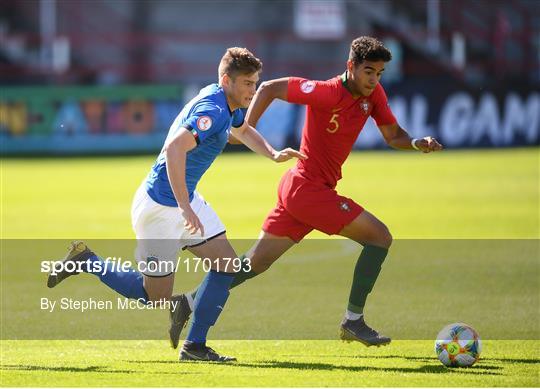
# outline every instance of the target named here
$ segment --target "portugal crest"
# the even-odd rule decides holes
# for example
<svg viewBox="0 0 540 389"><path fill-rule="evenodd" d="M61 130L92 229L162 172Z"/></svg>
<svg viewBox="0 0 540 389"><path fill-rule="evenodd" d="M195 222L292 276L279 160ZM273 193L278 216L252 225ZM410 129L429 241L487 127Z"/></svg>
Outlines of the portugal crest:
<svg viewBox="0 0 540 389"><path fill-rule="evenodd" d="M370 107L370 103L366 100L363 100L360 104L360 106L365 115L367 115L369 112Z"/></svg>
<svg viewBox="0 0 540 389"><path fill-rule="evenodd" d="M339 205L340 210L346 212L350 212L351 210L348 204L346 203L348 202L342 201Z"/></svg>

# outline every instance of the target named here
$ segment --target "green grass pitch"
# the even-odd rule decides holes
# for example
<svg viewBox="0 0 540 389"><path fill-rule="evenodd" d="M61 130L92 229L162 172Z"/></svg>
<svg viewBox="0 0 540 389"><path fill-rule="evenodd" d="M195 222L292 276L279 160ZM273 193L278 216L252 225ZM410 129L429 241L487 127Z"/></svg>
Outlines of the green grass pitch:
<svg viewBox="0 0 540 389"><path fill-rule="evenodd" d="M509 386L540 387L540 342L538 338L538 289L539 259L515 264L507 274L504 267L489 267L493 290L485 295L458 276L453 286L464 302L459 319L475 313L466 309L477 302L496 307L499 301L510 310L514 301L530 300L530 311L498 312L479 320L479 332L494 331L500 318L502 329L511 329L513 319L526 340L485 340L481 362L469 369L446 369L435 357L432 337L421 340L396 340L384 348L366 348L358 344L345 344L326 336L326 328L336 333L349 284L331 273L349 275L357 254L349 254L342 259L350 268L332 268L331 263L303 261L294 262L294 251L268 271L292 277L287 284L275 288L271 272L234 292L216 329L235 334L235 318L241 316L245 325L265 327L257 319L257 299L272 298L264 303L277 307L298 329L298 323L317 318L311 329L321 328L320 340L296 340L278 339L248 340L234 335L209 342L217 349L240 359L238 363L227 366L178 363L165 338L166 315L161 312L141 312L141 331L147 331L156 322L163 328L163 340L47 340L1 339L0 386L335 386ZM539 239L539 148L524 149L449 151L430 155L402 152L354 152L347 162L337 191L356 200L388 225L396 241L412 239ZM155 158L143 157L43 159L5 159L1 161L1 235L3 239L94 239L132 238L129 213L132 196ZM202 180L199 190L225 223L230 238L255 238L263 220L275 202L278 179L292 163L277 165L255 155L246 153L222 155ZM399 325L395 313L404 311L397 300L402 293L414 300L413 308L428 311L453 293L432 282L438 271L445 271L444 263L424 268L425 282L414 282L418 272L395 260L388 262L367 306L368 320L394 335ZM36 309L26 295L46 294L43 275L24 270L19 276L7 278L1 274L2 324L9 323L6 313L35 325L27 310ZM322 292L330 301L328 308L314 307L310 314L295 308L300 303L289 295L296 276L302 292L310 296ZM61 292L83 295L97 289L108 297L115 296L88 276L79 283L70 281ZM419 317L420 333L438 333L440 323ZM184 290L196 284L197 277L178 276L176 290ZM90 312L87 320L104 323L100 316ZM274 329L283 324L281 316L267 326ZM324 234L312 233L309 238L329 239ZM418 307L416 301L430 301L427 307ZM407 285L407 291L393 288L395 284ZM78 327L78 322L66 323L66 329ZM487 267L490 257L478 260ZM393 281L400 275L406 277L401 283ZM328 275L324 288L318 282ZM1 333L10 333L9 325ZM111 320L110 326L122 325Z"/></svg>

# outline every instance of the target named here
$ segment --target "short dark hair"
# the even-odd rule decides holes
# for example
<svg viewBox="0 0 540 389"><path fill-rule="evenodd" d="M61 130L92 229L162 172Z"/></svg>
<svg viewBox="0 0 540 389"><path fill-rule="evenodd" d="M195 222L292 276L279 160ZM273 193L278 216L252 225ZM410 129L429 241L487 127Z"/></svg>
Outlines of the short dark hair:
<svg viewBox="0 0 540 389"><path fill-rule="evenodd" d="M380 61L389 62L392 58L390 50L384 46L384 44L376 38L367 36L362 36L353 40L350 48L349 59L356 65L360 64L364 61Z"/></svg>
<svg viewBox="0 0 540 389"><path fill-rule="evenodd" d="M233 78L240 74L251 74L262 70L262 62L257 58L246 48L233 47L227 49L220 62L218 70L218 75L220 79L225 74L226 74Z"/></svg>

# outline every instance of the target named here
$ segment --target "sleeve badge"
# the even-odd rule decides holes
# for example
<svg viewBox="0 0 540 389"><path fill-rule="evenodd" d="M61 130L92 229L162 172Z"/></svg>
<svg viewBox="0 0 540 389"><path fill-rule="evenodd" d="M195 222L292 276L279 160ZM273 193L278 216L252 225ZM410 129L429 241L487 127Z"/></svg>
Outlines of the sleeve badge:
<svg viewBox="0 0 540 389"><path fill-rule="evenodd" d="M197 119L197 128L201 131L206 131L210 129L212 125L212 119L208 116L202 116Z"/></svg>
<svg viewBox="0 0 540 389"><path fill-rule="evenodd" d="M300 85L300 88L303 93L308 94L312 92L315 88L315 82L310 80L305 80L307 81L303 81Z"/></svg>

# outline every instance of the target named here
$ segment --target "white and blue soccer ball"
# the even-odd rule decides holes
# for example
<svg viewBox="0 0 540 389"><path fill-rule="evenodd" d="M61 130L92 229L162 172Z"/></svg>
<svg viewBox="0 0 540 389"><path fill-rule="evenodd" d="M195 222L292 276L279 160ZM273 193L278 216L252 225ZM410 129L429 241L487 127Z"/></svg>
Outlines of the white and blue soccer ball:
<svg viewBox="0 0 540 389"><path fill-rule="evenodd" d="M454 323L444 327L439 333L435 342L435 351L439 360L447 367L467 367L471 366L478 361L481 351L481 341L476 331L469 325L462 323Z"/></svg>

